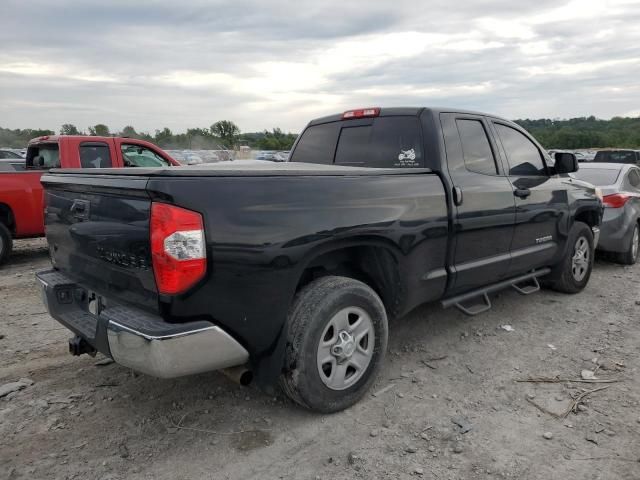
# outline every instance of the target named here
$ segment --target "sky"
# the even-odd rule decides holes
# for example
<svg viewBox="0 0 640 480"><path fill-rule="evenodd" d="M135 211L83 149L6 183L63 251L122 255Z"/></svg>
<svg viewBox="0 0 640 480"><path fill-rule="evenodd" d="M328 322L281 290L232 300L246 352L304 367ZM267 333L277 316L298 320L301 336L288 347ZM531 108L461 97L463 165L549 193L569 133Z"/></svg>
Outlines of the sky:
<svg viewBox="0 0 640 480"><path fill-rule="evenodd" d="M310 119L358 107L377 106L447 106L483 111L509 118L548 118L640 116L640 0L553 0L522 1L508 0L337 1L180 0L172 2L0 0L0 127L57 129L65 122L82 128L104 122L115 132L128 124L149 133L167 126L177 133L192 127L207 127L219 119L232 120L245 132L281 127L285 131L299 132Z"/></svg>

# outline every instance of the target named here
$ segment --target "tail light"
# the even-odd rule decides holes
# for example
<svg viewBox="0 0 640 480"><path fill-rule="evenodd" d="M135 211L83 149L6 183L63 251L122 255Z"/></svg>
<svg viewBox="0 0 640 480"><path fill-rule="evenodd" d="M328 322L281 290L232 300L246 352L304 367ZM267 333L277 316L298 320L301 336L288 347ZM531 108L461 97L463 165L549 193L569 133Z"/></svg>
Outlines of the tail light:
<svg viewBox="0 0 640 480"><path fill-rule="evenodd" d="M342 116L343 120L349 119L353 119L371 117L375 117L379 116L380 112L380 108L375 107L373 108L369 108L352 110L344 112Z"/></svg>
<svg viewBox="0 0 640 480"><path fill-rule="evenodd" d="M200 280L206 272L206 251L204 231L202 216L198 213L168 204L153 202L151 208L150 235L153 270L159 293L171 295L184 292Z"/></svg>
<svg viewBox="0 0 640 480"><path fill-rule="evenodd" d="M629 195L619 194L613 194L604 196L602 200L605 207L612 208L619 208L625 205L628 200L629 200L630 196Z"/></svg>

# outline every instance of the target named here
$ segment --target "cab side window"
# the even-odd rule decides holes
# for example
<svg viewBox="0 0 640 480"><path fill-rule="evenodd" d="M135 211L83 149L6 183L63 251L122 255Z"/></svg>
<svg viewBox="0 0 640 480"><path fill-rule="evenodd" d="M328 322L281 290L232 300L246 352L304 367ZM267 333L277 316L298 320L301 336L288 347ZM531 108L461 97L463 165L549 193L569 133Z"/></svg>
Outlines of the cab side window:
<svg viewBox="0 0 640 480"><path fill-rule="evenodd" d="M124 166L127 167L161 167L172 166L169 162L148 148L140 145L126 144L122 144L121 148Z"/></svg>
<svg viewBox="0 0 640 480"><path fill-rule="evenodd" d="M477 173L489 175L496 175L498 172L494 156L485 130L482 124L479 120L457 119L456 123L460 138L465 166L467 170Z"/></svg>
<svg viewBox="0 0 640 480"><path fill-rule="evenodd" d="M506 154L509 165L509 175L514 176L546 176L547 174L541 153L536 145L524 135L516 129L498 123L494 123L496 129Z"/></svg>
<svg viewBox="0 0 640 480"><path fill-rule="evenodd" d="M107 144L99 142L92 142L90 143L82 143L79 147L79 151L80 161L82 168L112 168L112 163L109 146Z"/></svg>

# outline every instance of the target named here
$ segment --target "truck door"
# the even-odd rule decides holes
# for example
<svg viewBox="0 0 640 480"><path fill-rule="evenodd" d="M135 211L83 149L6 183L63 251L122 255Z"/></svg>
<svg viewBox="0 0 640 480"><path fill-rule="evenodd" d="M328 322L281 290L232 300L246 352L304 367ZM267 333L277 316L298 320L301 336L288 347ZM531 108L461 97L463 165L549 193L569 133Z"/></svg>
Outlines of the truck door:
<svg viewBox="0 0 640 480"><path fill-rule="evenodd" d="M512 185L504 174L501 160L492 136L488 134L490 124L481 116L443 113L440 117L444 135L448 171L454 193L454 247L452 271L455 278L451 293L468 290L495 282L507 276L510 262L510 247L514 231L515 215L515 203Z"/></svg>
<svg viewBox="0 0 640 480"><path fill-rule="evenodd" d="M558 175L550 175L541 147L523 131L513 125L494 120L491 124L495 130L499 147L507 160L508 178L513 187L513 193L516 204L516 222L511 251L511 265L509 271L510 277L539 267L547 266L555 262L554 257L564 245L567 233L569 213L566 180Z"/></svg>

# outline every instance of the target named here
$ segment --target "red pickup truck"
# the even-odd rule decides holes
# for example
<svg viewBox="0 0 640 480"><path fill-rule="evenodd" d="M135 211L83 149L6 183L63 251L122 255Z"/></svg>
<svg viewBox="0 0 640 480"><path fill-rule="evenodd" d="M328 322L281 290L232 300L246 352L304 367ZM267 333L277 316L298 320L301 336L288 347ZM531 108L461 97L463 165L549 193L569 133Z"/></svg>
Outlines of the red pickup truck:
<svg viewBox="0 0 640 480"><path fill-rule="evenodd" d="M41 136L30 141L24 166L13 163L3 163L0 167L0 265L10 256L14 238L31 238L44 236L43 207L43 191L40 181L41 175L52 168L103 168L179 166L178 162L158 147L147 141L118 137L76 136Z"/></svg>

